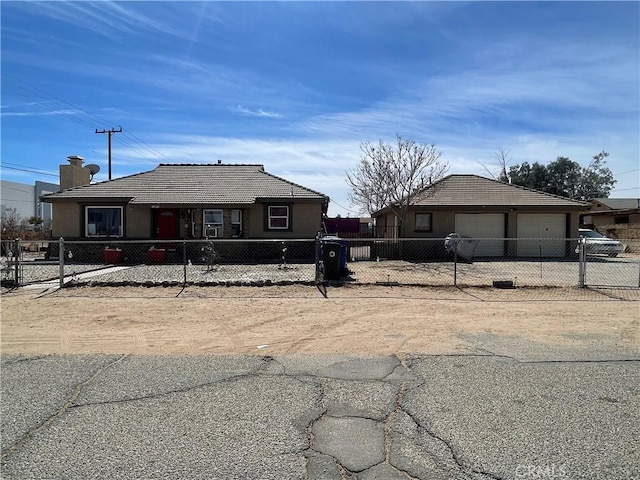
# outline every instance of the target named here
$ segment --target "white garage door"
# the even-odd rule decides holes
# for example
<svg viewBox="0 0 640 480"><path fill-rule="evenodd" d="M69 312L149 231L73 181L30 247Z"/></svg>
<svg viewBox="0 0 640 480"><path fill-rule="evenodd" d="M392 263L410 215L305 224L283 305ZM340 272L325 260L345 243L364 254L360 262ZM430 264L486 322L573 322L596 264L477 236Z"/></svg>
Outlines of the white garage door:
<svg viewBox="0 0 640 480"><path fill-rule="evenodd" d="M517 214L517 235L518 239L517 252L518 256L533 257L561 257L565 255L565 240L560 240L566 237L566 214ZM521 239L535 239L533 240L519 240Z"/></svg>
<svg viewBox="0 0 640 480"><path fill-rule="evenodd" d="M475 251L474 256L478 257L489 256L504 256L504 243L503 239L505 234L505 215L500 213L482 214L464 214L460 213L455 215L455 232L461 235L480 239ZM489 240L493 238L501 240Z"/></svg>

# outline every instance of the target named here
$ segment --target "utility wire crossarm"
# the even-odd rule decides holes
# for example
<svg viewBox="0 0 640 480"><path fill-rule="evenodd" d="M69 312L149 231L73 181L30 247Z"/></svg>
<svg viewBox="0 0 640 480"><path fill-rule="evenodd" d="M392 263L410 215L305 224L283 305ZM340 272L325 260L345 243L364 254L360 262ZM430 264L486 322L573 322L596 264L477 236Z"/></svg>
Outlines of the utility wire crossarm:
<svg viewBox="0 0 640 480"><path fill-rule="evenodd" d="M123 130L121 126L117 130L115 129L104 130L104 129L100 130L96 129L95 132L97 134L108 134L108 179L110 180L112 179L111 158L112 145L111 138L114 133L121 133Z"/></svg>

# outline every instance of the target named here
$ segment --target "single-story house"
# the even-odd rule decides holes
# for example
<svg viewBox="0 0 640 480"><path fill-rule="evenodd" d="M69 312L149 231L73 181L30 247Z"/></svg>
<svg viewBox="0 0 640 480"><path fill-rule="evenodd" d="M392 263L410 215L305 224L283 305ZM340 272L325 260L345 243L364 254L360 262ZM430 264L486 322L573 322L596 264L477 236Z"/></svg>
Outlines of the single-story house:
<svg viewBox="0 0 640 480"><path fill-rule="evenodd" d="M640 238L640 198L596 198L591 201L590 210L587 212L583 212L581 223L584 227L598 230L601 233L611 237L618 238L635 239Z"/></svg>
<svg viewBox="0 0 640 480"><path fill-rule="evenodd" d="M578 234L580 212L589 204L474 175L455 174L447 176L422 190L412 199L405 222L405 237L442 238L454 232L464 236L480 239L474 255L482 257L518 256L523 257L558 257L571 255L576 246L560 239L577 238ZM389 206L373 213L377 230L397 233L399 220ZM506 241L502 239L546 239L543 241Z"/></svg>
<svg viewBox="0 0 640 480"><path fill-rule="evenodd" d="M107 181L91 184L89 171L82 165L82 157L73 156L68 158L69 164L60 166L60 192L41 196L42 201L53 205L53 236L68 239L226 239L238 238L251 239L288 238L313 239L321 228L323 216L327 210L329 198L323 194L266 172L262 164L225 164L220 161L214 164L161 164L153 170Z"/></svg>

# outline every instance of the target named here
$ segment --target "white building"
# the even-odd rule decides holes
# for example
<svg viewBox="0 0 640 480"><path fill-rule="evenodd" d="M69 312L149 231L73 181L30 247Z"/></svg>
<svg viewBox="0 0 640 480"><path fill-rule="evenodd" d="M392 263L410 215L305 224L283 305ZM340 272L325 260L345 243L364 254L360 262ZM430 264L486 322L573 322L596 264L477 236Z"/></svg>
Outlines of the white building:
<svg viewBox="0 0 640 480"><path fill-rule="evenodd" d="M45 224L49 224L52 219L52 205L47 203L40 202L40 195L57 192L60 190L58 185L52 183L37 181L32 185L9 181L0 180L0 215L4 216L6 209L15 208L22 220L26 221L33 216L42 218Z"/></svg>

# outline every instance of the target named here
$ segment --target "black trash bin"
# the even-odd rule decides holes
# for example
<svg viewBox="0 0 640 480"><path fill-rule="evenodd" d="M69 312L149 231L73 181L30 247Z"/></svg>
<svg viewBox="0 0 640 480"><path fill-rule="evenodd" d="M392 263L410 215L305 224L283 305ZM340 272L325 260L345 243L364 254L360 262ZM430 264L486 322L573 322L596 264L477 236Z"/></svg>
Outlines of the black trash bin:
<svg viewBox="0 0 640 480"><path fill-rule="evenodd" d="M322 258L324 265L324 278L327 280L339 280L341 277L341 253L342 245L337 242L322 242Z"/></svg>
<svg viewBox="0 0 640 480"><path fill-rule="evenodd" d="M347 259L349 254L349 240L345 239L335 236L324 236L321 243L324 244L329 242L332 243L337 243L341 245L340 254L340 268L342 276L348 275L347 263Z"/></svg>

